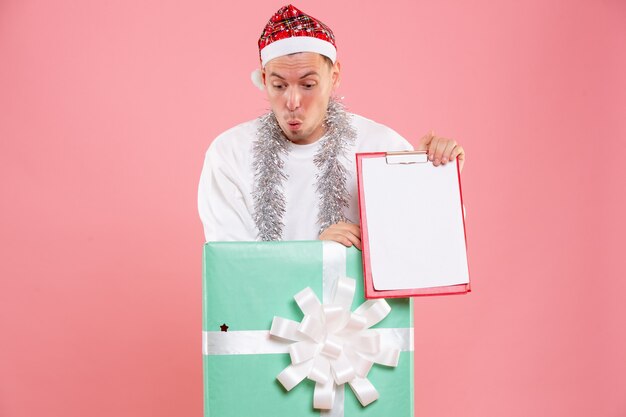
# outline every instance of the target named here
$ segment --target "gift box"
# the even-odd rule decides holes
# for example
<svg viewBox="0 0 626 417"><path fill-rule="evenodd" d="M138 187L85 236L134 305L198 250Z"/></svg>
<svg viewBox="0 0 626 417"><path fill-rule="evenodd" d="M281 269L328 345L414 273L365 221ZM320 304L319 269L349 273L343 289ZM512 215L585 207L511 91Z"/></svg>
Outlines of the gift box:
<svg viewBox="0 0 626 417"><path fill-rule="evenodd" d="M333 242L311 241L293 242L218 242L205 244L203 275L203 341L204 415L213 417L346 416L413 416L412 305L410 299L364 300L362 263L360 251Z"/></svg>

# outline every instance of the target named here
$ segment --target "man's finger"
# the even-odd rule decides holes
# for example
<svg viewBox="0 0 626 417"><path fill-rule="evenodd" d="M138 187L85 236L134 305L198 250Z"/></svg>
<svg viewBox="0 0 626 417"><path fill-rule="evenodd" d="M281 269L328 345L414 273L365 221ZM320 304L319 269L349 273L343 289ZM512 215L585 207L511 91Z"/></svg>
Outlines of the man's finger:
<svg viewBox="0 0 626 417"><path fill-rule="evenodd" d="M417 151L424 151L428 150L428 148L434 136L434 135L432 131L431 132L425 135L420 139L416 148L414 149Z"/></svg>
<svg viewBox="0 0 626 417"><path fill-rule="evenodd" d="M344 235L357 249L361 250L361 242L360 235L358 236L353 233L349 232L348 232Z"/></svg>
<svg viewBox="0 0 626 417"><path fill-rule="evenodd" d="M353 234L347 231L340 232L336 231L329 233L324 233L320 236L320 240L328 240L337 242L342 244L347 247L354 245L357 249L361 250L361 242L360 238Z"/></svg>
<svg viewBox="0 0 626 417"><path fill-rule="evenodd" d="M351 233L360 238L360 226L357 224L343 222L339 222L330 226L326 229L325 229L324 233L334 233L338 232L342 233L347 232Z"/></svg>
<svg viewBox="0 0 626 417"><path fill-rule="evenodd" d="M441 162L442 164L446 164L448 161L452 161L454 158L452 155L454 150L457 145L457 142L453 140L449 140L446 145L442 155Z"/></svg>
<svg viewBox="0 0 626 417"><path fill-rule="evenodd" d="M453 157L458 159L459 165L459 170L462 171L464 165L465 159L465 154L464 149L460 146L456 146L454 149L453 153Z"/></svg>
<svg viewBox="0 0 626 417"><path fill-rule="evenodd" d="M428 150L428 157L430 161L434 161L435 159L435 155L438 144L438 143L440 139L439 137L433 137L429 145Z"/></svg>
<svg viewBox="0 0 626 417"><path fill-rule="evenodd" d="M332 237L328 239L323 239L337 242L347 247L351 247L353 244L346 236L340 235L333 235Z"/></svg>
<svg viewBox="0 0 626 417"><path fill-rule="evenodd" d="M437 140L436 148L434 150L434 157L433 162L435 166L438 166L441 162L443 155L443 153L446 147L448 141L446 139L442 138L436 138ZM431 146L432 148L432 143Z"/></svg>
<svg viewBox="0 0 626 417"><path fill-rule="evenodd" d="M336 224L336 225L338 229L347 231L357 236L358 237L360 237L360 226L357 224L341 222Z"/></svg>
<svg viewBox="0 0 626 417"><path fill-rule="evenodd" d="M352 246L353 243L358 249L361 249L360 239L361 235L360 230L360 225L346 222L339 222L328 227L320 234L319 239L322 240L332 240L343 244L346 246Z"/></svg>

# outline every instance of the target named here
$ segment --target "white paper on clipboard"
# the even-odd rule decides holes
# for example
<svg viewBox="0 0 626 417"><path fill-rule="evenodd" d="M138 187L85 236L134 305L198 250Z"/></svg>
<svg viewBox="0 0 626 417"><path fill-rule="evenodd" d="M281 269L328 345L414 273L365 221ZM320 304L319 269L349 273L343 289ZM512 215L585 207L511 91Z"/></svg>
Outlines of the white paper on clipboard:
<svg viewBox="0 0 626 417"><path fill-rule="evenodd" d="M436 167L426 160L425 154L414 153L362 159L363 193L366 210L370 263L373 285L376 290L396 290L437 287L469 283L469 279L462 207L456 163L450 163Z"/></svg>

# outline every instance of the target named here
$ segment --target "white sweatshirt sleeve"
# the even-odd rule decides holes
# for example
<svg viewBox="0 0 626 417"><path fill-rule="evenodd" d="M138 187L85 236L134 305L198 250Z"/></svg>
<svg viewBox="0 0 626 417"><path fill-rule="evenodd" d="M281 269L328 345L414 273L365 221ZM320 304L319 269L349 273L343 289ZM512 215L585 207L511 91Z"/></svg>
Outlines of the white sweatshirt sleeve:
<svg viewBox="0 0 626 417"><path fill-rule="evenodd" d="M252 216L252 208L244 197L249 193L242 178L245 174L233 168L234 162L228 153L220 151L219 144L214 142L206 153L204 164L200 178L198 194L198 208L200 217L203 224L206 241L250 241L256 240L256 228Z"/></svg>

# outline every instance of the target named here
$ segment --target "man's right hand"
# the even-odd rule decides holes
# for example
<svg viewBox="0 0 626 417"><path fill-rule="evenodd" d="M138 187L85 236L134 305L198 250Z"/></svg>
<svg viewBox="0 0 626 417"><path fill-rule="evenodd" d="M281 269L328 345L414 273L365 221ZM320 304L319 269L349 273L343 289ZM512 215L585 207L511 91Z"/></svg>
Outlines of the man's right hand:
<svg viewBox="0 0 626 417"><path fill-rule="evenodd" d="M341 222L332 225L325 229L319 237L320 240L328 240L340 243L347 247L355 246L357 249L361 250L361 239L360 226L356 224Z"/></svg>

